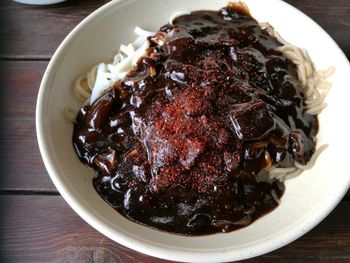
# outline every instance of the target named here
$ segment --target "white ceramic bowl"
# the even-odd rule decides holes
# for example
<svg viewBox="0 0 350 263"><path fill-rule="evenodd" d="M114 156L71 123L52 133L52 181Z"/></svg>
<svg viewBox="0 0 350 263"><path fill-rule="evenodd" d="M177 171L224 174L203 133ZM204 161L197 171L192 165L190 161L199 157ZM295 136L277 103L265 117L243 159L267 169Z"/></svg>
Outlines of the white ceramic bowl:
<svg viewBox="0 0 350 263"><path fill-rule="evenodd" d="M209 1L205 0L190 1L186 0L129 0L119 1L112 1L89 16L70 33L55 53L44 75L38 96L36 118L38 142L45 165L56 187L72 208L87 222L96 229L113 240L143 253L162 258L182 261L207 262L237 260L258 256L288 244L307 232L321 221L336 206L348 189L350 181L347 151L350 147L349 141L345 134L350 130L348 119L348 99L350 95L348 84L350 73L350 66L345 56L332 39L312 20L291 6L279 0L245 0L253 16L260 21L268 21L289 41L308 50L317 67L324 68L333 64L337 69L331 80L334 85L327 99L329 105L320 116L319 144L329 143L330 147L320 156L315 167L311 170L304 172L301 176L286 183L286 191L278 208L244 229L229 233L195 237L185 237L157 231L134 223L121 216L99 197L92 185L92 176L86 167L80 163L73 150L71 139L72 135L72 124L65 119L63 112L65 107L78 104L71 91L72 83L81 73L86 71L98 62L108 60L117 49L121 43L128 43L134 40L133 28L138 25L146 29L155 31L162 25L166 23L173 12L185 9L195 10L206 9L217 10L227 4L226 0Z"/></svg>

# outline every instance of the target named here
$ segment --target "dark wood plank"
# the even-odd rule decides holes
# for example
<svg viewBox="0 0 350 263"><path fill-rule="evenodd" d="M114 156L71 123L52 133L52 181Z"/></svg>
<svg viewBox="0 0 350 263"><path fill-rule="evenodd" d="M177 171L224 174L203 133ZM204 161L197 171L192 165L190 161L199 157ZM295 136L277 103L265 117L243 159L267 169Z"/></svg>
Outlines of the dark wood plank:
<svg viewBox="0 0 350 263"><path fill-rule="evenodd" d="M7 44L0 52L0 57L22 59L29 59L34 58L45 59L49 59L60 43L71 30L83 19L99 7L110 1L107 0L70 0L59 4L47 6L30 6L17 3L11 0L4 0L5 4L2 4L0 8L0 25L7 25L1 26L0 37L0 41Z"/></svg>
<svg viewBox="0 0 350 263"><path fill-rule="evenodd" d="M294 6L309 16L314 20L337 42L340 47L349 58L350 55L350 44L349 40L350 24L350 1L348 0L284 0L286 2Z"/></svg>
<svg viewBox="0 0 350 263"><path fill-rule="evenodd" d="M0 73L2 80L0 96L1 100L0 118L1 136L0 167L0 171L2 178L0 184L2 189L56 190L50 179L42 162L37 143L35 125L35 114L36 98L40 83L41 78L48 62L36 62L22 61L10 62L6 61L1 63L0 68Z"/></svg>
<svg viewBox="0 0 350 263"><path fill-rule="evenodd" d="M31 196L0 196L0 207L2 218L0 221L2 251L0 253L3 257L1 262L31 262L35 263L44 262L100 262L154 262L153 258L135 252L113 242L93 229L75 214L68 206L61 197Z"/></svg>
<svg viewBox="0 0 350 263"><path fill-rule="evenodd" d="M45 59L49 59L59 44L70 31L84 18L93 11L108 1L106 0L72 0L57 5L40 7L18 4L11 0L5 0L0 9L0 25L7 24L0 29L0 43L6 43L8 47L0 51L0 57L22 59L34 58ZM291 4L304 12L311 17L323 27L336 41L348 56L350 56L350 43L348 40L350 29L350 1L346 0L336 0L332 1L324 0L286 0Z"/></svg>
<svg viewBox="0 0 350 263"><path fill-rule="evenodd" d="M44 196L12 196L2 195L0 199L0 207L2 214L0 229L1 229L3 262L108 262L164 262L128 249L104 237L85 223L71 210L61 197L55 196L48 197ZM341 263L350 262L350 227L348 223L350 219L350 202L343 201L327 219L305 236L287 246L269 254L244 262L248 263L259 262L257 263L278 262L292 263L299 262L314 262Z"/></svg>

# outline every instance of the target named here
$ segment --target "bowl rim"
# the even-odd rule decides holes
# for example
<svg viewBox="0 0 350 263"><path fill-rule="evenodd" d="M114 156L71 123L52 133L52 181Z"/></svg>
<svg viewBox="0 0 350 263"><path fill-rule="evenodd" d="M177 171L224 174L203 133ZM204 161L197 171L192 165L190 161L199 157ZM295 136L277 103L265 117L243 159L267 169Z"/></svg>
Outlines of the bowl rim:
<svg viewBox="0 0 350 263"><path fill-rule="evenodd" d="M308 218L300 225L292 231L288 231L277 237L261 244L253 244L249 250L245 248L237 248L234 252L226 251L210 250L203 252L203 250L198 251L187 249L182 249L164 246L157 244L144 243L142 239L117 231L104 222L102 217L90 210L85 206L79 203L79 201L64 185L63 180L58 174L56 166L52 159L48 145L48 139L45 133L44 122L44 118L45 112L43 111L48 88L52 80L53 70L55 66L59 65L62 59L61 55L69 48L69 44L75 36L87 25L93 22L94 19L112 8L117 6L126 0L114 0L103 5L93 12L79 23L65 38L59 46L52 57L46 69L41 82L38 94L36 106L36 124L37 140L42 158L47 171L56 188L69 205L81 218L95 229L112 240L137 251L155 257L171 260L199 262L206 262L216 258L222 261L240 260L255 257L272 251L282 247L294 241L309 231L322 221L335 208L346 193L350 185L350 180L348 180L348 185L341 190L334 198L324 205L323 209L316 215ZM270 0L270 2L280 2L286 5L287 8L295 9L323 32L339 50L342 55L346 57L335 41L313 20L308 16L293 6L281 0ZM347 60L349 68L350 63Z"/></svg>

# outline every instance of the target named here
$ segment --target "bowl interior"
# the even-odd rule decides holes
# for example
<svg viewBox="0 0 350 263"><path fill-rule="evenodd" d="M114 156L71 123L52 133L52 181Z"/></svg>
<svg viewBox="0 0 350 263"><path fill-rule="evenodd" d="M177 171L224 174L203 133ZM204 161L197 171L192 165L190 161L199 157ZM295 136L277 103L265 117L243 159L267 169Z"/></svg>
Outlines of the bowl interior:
<svg viewBox="0 0 350 263"><path fill-rule="evenodd" d="M133 30L136 25L155 32L166 23L173 12L185 9L193 10L210 9L217 10L227 4L226 0L209 1L205 0L188 1L184 0L173 1L169 0L127 0L111 2L87 18L69 35L56 52L47 69L39 92L37 108L37 128L39 144L43 159L51 178L62 195L77 213L96 229L117 242L144 253L163 258L184 261L220 261L241 259L259 255L280 247L296 239L314 226L330 212L343 196L349 185L350 178L346 168L345 149L349 148L349 141L342 138L341 132L350 130L345 114L349 90L346 85L350 69L348 61L334 42L321 28L305 15L280 0L245 0L253 16L259 21L263 22L267 21L274 26L285 39L296 45L307 49L318 69L332 65L336 66L336 72L330 79L334 86L326 99L329 105L320 116L320 128L318 145L329 143L329 147L319 158L315 166L298 177L287 182L281 205L275 210L244 229L229 233L197 237L187 237L164 233L133 223L121 216L100 198L92 186L92 176L88 169L78 161L72 146L72 124L68 122L63 114L65 107L79 106L71 90L72 85L77 77L97 63L110 60L122 43L128 43L136 39Z"/></svg>

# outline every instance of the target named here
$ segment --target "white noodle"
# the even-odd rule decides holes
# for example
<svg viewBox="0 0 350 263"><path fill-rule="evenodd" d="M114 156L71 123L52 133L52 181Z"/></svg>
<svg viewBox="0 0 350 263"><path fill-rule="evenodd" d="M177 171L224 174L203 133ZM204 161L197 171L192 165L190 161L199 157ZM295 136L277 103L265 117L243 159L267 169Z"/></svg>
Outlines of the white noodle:
<svg viewBox="0 0 350 263"><path fill-rule="evenodd" d="M328 104L324 102L331 84L326 79L334 73L336 67L330 67L325 70L316 70L314 65L307 51L292 45L282 38L278 32L268 23L260 23L261 28L266 29L268 33L276 37L279 42L284 45L278 48L283 54L286 57L292 61L297 67L297 72L299 80L305 91L306 99L305 103L308 108L305 113L314 115L319 114ZM291 179L301 174L306 169L310 169L314 164L318 156L326 149L328 145L323 145L318 149L317 149L309 161L306 165L302 165L296 162L295 164L296 168L279 168L273 167L268 172L270 178L275 178L282 181L286 179Z"/></svg>
<svg viewBox="0 0 350 263"><path fill-rule="evenodd" d="M269 172L270 175L279 174L283 173L294 172L296 168L294 167L290 167L292 168L272 168Z"/></svg>
<svg viewBox="0 0 350 263"><path fill-rule="evenodd" d="M280 204L281 201L280 200L278 197L277 192L276 194L275 190L271 190L271 195L274 200L277 204Z"/></svg>
<svg viewBox="0 0 350 263"><path fill-rule="evenodd" d="M109 71L107 65L103 63L101 63L98 67L95 84L92 90L90 104L91 104L96 100L103 94L104 90L111 86L115 82L107 77L106 76L106 75L108 72Z"/></svg>
<svg viewBox="0 0 350 263"><path fill-rule="evenodd" d="M296 162L295 163L295 167L287 168L275 168L277 167L271 168L268 172L270 180L271 179L276 179L282 181L286 180L287 179L291 179L296 177L302 173L305 170L312 168L316 161L318 157L328 146L328 144L323 144L325 145L320 146L314 153L309 161L306 165L302 165Z"/></svg>
<svg viewBox="0 0 350 263"><path fill-rule="evenodd" d="M148 38L144 36L139 36L132 44L137 50L147 39Z"/></svg>
<svg viewBox="0 0 350 263"><path fill-rule="evenodd" d="M295 161L295 166L300 169L304 170L309 169L314 165L318 157L328 146L328 144L323 144L319 149L318 148L312 156L308 163L306 165L302 165L296 162Z"/></svg>
<svg viewBox="0 0 350 263"><path fill-rule="evenodd" d="M320 114L323 109L327 107L328 104L326 103L321 103L323 104L318 104L307 110L306 109L306 113L313 115L315 115Z"/></svg>
<svg viewBox="0 0 350 263"><path fill-rule="evenodd" d="M119 53L115 55L112 63L102 63L93 67L89 73L78 78L74 86L74 92L79 100L92 104L103 94L105 90L112 86L117 80L122 80L144 54L149 46L149 42L147 41L147 37L157 34L154 32L144 30L137 26L134 30L138 37L134 42L127 45L122 44L120 47Z"/></svg>
<svg viewBox="0 0 350 263"><path fill-rule="evenodd" d="M79 109L74 109L70 107L66 107L64 110L64 115L67 119L68 121L73 122L75 121L76 116Z"/></svg>
<svg viewBox="0 0 350 263"><path fill-rule="evenodd" d="M284 40L284 45L278 48L287 58L293 61L297 65L297 69L298 77L300 81L302 86L305 90L307 97L306 104L308 107L307 113L315 115L320 113L327 105L324 101L331 84L325 79L334 73L335 68L331 67L323 71L317 71L314 66L309 55L308 55L307 51L298 48L288 43Z"/></svg>
<svg viewBox="0 0 350 263"><path fill-rule="evenodd" d="M120 51L124 53L127 56L131 56L135 51L135 49L133 45L131 44L127 45L121 44L120 47Z"/></svg>
<svg viewBox="0 0 350 263"><path fill-rule="evenodd" d="M134 33L140 36L145 37L153 36L157 33L155 32L147 31L140 28L141 27L137 27L134 29Z"/></svg>
<svg viewBox="0 0 350 263"><path fill-rule="evenodd" d="M87 76L81 76L76 80L74 92L75 92L75 94L80 101L84 101L92 95L90 94L87 80Z"/></svg>
<svg viewBox="0 0 350 263"><path fill-rule="evenodd" d="M280 180L282 180L291 179L296 177L300 175L303 171L302 169L296 169L295 171L291 173L287 173L285 176L280 178Z"/></svg>
<svg viewBox="0 0 350 263"><path fill-rule="evenodd" d="M89 90L92 91L93 88L96 80L97 71L98 69L98 65L95 65L92 69L87 75L87 81Z"/></svg>

